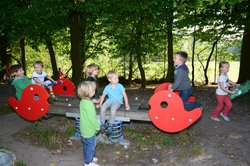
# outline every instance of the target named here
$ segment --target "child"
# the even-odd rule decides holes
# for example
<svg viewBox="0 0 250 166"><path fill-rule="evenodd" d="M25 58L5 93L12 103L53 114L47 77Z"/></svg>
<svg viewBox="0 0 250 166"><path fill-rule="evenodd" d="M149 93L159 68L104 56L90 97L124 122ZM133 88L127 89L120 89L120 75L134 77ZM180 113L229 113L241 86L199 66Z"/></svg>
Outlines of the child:
<svg viewBox="0 0 250 166"><path fill-rule="evenodd" d="M35 71L32 74L32 84L36 84L47 87L50 91L50 98L56 100L56 98L53 92L52 86L49 86L47 85L53 82L57 83L52 78L48 76L46 72L43 71L43 62L39 61L37 61L34 63L34 67ZM46 79L48 80L45 80Z"/></svg>
<svg viewBox="0 0 250 166"><path fill-rule="evenodd" d="M123 98L124 98L125 104L126 109L129 110L130 108L128 101L128 98L124 88L119 82L118 84L119 79L118 78L118 74L114 71L110 71L109 73L108 71L107 77L110 83L106 86L101 97L100 102L101 109L100 112L101 132L104 132L105 128L105 112L110 106L111 115L108 123L109 127L108 129L110 130L115 120L116 112L123 102ZM108 98L105 102L103 105L103 102L107 94Z"/></svg>
<svg viewBox="0 0 250 166"><path fill-rule="evenodd" d="M201 104L196 102L188 102L188 98L192 95L193 91L193 89L190 83L189 77L188 75L189 71L188 68L185 63L186 63L187 59L188 56L186 52L182 51L178 51L180 52L176 52L174 59L174 64L176 68L174 74L174 82L172 86L169 86L169 90L173 91L177 90L180 91L180 96L184 104L184 107L187 108L201 108Z"/></svg>
<svg viewBox="0 0 250 166"><path fill-rule="evenodd" d="M227 74L229 70L229 63L225 61L224 61L219 64L219 66L220 74L218 78L218 88L216 89L216 93L217 105L215 109L212 113L211 119L215 121L220 121L220 119L218 117L219 113L222 118L226 121L230 121L230 118L229 120L228 115L232 106L232 103L227 93L234 94L237 92L235 91L230 91L229 88L230 84L234 86L236 85L236 84L228 79L228 75ZM225 106L222 112L221 113L219 112L221 111L224 105L225 103Z"/></svg>
<svg viewBox="0 0 250 166"><path fill-rule="evenodd" d="M84 81L79 84L78 89L78 94L81 99L80 104L80 130L82 138L83 146L84 160L85 166L98 166L100 165L93 163L95 159L97 162L97 158L94 158L96 147L96 134L100 129L100 124L97 122L96 113L95 107L93 103L90 99L95 93L96 86L95 83L88 81Z"/></svg>
<svg viewBox="0 0 250 166"><path fill-rule="evenodd" d="M58 76L60 79L64 78L64 74L61 68L58 68Z"/></svg>
<svg viewBox="0 0 250 166"><path fill-rule="evenodd" d="M96 77L98 74L99 69L97 65L92 63L93 64L88 65L87 68L87 77L86 81L88 81L95 82L96 86L95 94L92 98L92 101L96 104L97 104L101 101L100 100L98 96L98 93L99 89L97 79Z"/></svg>
<svg viewBox="0 0 250 166"><path fill-rule="evenodd" d="M14 73L15 77L12 83L12 84L15 88L16 92L16 97L19 101L21 99L22 93L25 87L26 88L29 84L30 86L31 82L29 78L25 76L24 75L24 71L21 65L19 64L15 64L17 65L12 65L11 67L11 71Z"/></svg>

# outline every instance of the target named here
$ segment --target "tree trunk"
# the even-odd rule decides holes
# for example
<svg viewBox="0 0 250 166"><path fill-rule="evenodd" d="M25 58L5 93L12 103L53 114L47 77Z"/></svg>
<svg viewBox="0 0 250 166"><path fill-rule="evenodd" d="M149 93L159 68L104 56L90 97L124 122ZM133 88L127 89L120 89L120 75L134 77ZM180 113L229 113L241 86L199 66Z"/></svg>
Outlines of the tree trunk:
<svg viewBox="0 0 250 166"><path fill-rule="evenodd" d="M195 86L194 80L195 78L195 73L194 75L195 69L194 64L195 50L196 39L195 35L196 37L195 30L196 32L196 27L194 27L193 41L192 50L192 81L191 79L192 86Z"/></svg>
<svg viewBox="0 0 250 166"><path fill-rule="evenodd" d="M141 76L141 87L142 89L146 89L146 81L145 74L142 64L142 58L141 60L142 54L141 42L142 28L142 24L140 19L137 24L136 31L136 36L135 41L136 39L135 46L136 51L137 57L136 55L137 59L138 66Z"/></svg>
<svg viewBox="0 0 250 166"><path fill-rule="evenodd" d="M80 40L80 44L81 50L80 48L80 53L81 57L80 55L82 65L84 65L86 60L87 60L86 57L86 50L87 52L86 43L86 19L87 19L86 15L85 10L83 10L81 16L79 17L80 21L79 19L80 23L80 27L81 31L79 32Z"/></svg>
<svg viewBox="0 0 250 166"><path fill-rule="evenodd" d="M167 17L167 37L168 41L167 39L168 49L168 70L166 80L169 82L173 82L174 80L174 71L173 54L173 32L172 34L173 26L173 3L171 0L171 3L172 7L170 7L168 13L169 11L169 15Z"/></svg>
<svg viewBox="0 0 250 166"><path fill-rule="evenodd" d="M208 58L206 64L204 71L205 81L205 85L208 85L209 79L208 80L207 72L211 58L213 54L215 47L216 46L219 39L217 39L213 44L212 49Z"/></svg>
<svg viewBox="0 0 250 166"><path fill-rule="evenodd" d="M250 54L249 56L250 50L250 25L249 23L245 25L245 27L243 35L241 51L240 62L240 67L239 74L238 83L242 83L246 81L246 80L250 80L250 69L248 65L249 65L250 59ZM249 19L250 18L249 15L250 15L249 13L247 19Z"/></svg>
<svg viewBox="0 0 250 166"><path fill-rule="evenodd" d="M128 84L131 85L133 73L133 56L131 55L133 55L132 51L130 51L129 58L129 73L128 80Z"/></svg>
<svg viewBox="0 0 250 166"><path fill-rule="evenodd" d="M10 51L8 54L7 52L8 44L6 36L1 36L0 39L0 66L1 64L0 69L3 69L1 70L0 71L0 80L3 80L4 76L6 72L6 69L5 69L7 65L7 64L11 63L11 55Z"/></svg>
<svg viewBox="0 0 250 166"><path fill-rule="evenodd" d="M53 73L53 79L57 79L59 78L58 74L58 70L56 61L55 54L52 43L52 41L48 39L47 38L46 43L47 47L49 51L51 62Z"/></svg>
<svg viewBox="0 0 250 166"><path fill-rule="evenodd" d="M81 81L82 77L82 73L83 69L80 52L81 31L79 19L79 14L73 11L70 17L70 25L71 43L71 52L72 70L72 81L76 84L77 84Z"/></svg>
<svg viewBox="0 0 250 166"><path fill-rule="evenodd" d="M25 49L25 41L23 36L20 40L20 44L21 54L21 61L24 72L25 76L26 74L26 64Z"/></svg>

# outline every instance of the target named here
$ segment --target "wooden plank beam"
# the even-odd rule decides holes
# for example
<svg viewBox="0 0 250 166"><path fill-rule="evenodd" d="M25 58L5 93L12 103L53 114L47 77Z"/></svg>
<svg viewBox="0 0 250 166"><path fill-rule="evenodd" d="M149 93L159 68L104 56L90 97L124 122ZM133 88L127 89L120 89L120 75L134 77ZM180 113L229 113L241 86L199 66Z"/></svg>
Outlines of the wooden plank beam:
<svg viewBox="0 0 250 166"><path fill-rule="evenodd" d="M124 105L120 107L116 113L116 117L119 119L124 119L124 121L134 120L143 121L150 121L149 117L148 116L148 110L139 110L139 108L143 102L143 100L135 100L137 101L130 102L131 106L130 110L126 110L124 106ZM70 117L78 117L79 115L79 107L76 107L76 105L69 105L69 103L64 103L58 104L58 103L55 105L50 105L50 108L48 112L50 114L64 115ZM110 111L107 110L106 113L107 118L109 118L110 115ZM100 111L99 109L95 109L97 110L97 114L98 116Z"/></svg>

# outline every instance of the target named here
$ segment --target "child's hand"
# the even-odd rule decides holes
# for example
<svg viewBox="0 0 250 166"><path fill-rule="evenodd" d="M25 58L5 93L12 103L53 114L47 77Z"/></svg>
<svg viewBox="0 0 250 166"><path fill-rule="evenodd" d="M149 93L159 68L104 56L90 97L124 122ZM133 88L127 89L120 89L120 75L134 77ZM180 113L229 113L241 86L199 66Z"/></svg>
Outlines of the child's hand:
<svg viewBox="0 0 250 166"><path fill-rule="evenodd" d="M126 105L126 110L130 110L130 106L128 105Z"/></svg>
<svg viewBox="0 0 250 166"><path fill-rule="evenodd" d="M236 91L232 91L229 93L234 94L236 93Z"/></svg>
<svg viewBox="0 0 250 166"><path fill-rule="evenodd" d="M168 88L168 90L172 90L172 85L169 85Z"/></svg>

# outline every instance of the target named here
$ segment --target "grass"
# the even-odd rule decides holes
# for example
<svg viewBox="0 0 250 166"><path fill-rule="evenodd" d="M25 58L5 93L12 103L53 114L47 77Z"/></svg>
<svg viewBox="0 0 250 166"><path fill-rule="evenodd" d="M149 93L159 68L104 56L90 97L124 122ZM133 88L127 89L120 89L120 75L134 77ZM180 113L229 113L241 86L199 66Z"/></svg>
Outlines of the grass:
<svg viewBox="0 0 250 166"><path fill-rule="evenodd" d="M166 133L154 128L144 128L143 130L132 128L124 128L123 133L124 131L125 138L131 141L133 145L131 150L137 152L133 155L135 158L141 156L146 152L141 150L141 149L145 149L150 151L151 149L155 149L155 147L160 147L162 150L173 151L176 153L179 159L184 159L188 157L193 157L198 156L203 154L203 148L199 145L195 143L198 142L198 138L194 131L192 130L188 130L188 129L178 133L174 134L172 134Z"/></svg>
<svg viewBox="0 0 250 166"><path fill-rule="evenodd" d="M70 136L74 135L75 129L73 128L68 120L63 120L67 118L62 118L64 119L60 121L53 124L40 122L39 121L35 122L33 126L30 128L28 128L18 134L20 134L26 138L30 138L36 146L37 145L42 146L47 148L51 150L55 150L60 152L65 143L68 139Z"/></svg>
<svg viewBox="0 0 250 166"><path fill-rule="evenodd" d="M27 166L27 164L25 162L21 161L17 161L15 164L15 166Z"/></svg>

